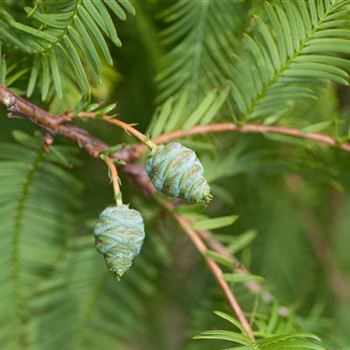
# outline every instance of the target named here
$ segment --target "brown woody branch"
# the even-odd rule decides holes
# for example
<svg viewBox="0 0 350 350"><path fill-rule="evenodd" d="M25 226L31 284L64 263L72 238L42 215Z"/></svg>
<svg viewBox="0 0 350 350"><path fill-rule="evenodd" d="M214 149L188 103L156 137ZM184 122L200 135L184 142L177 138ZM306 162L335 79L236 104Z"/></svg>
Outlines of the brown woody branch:
<svg viewBox="0 0 350 350"><path fill-rule="evenodd" d="M15 94L1 83L0 85L0 105L7 109L13 115L19 115L29 120L47 132L54 136L58 135L70 140L86 151L92 157L97 158L101 152L106 151L109 146L100 140L88 134L85 130L66 124L71 119L69 115L60 117L55 116ZM160 136L152 141L157 144L167 142L175 139L204 134L229 132L266 134L267 133L278 134L311 141L337 148L350 152L350 143L339 144L336 139L328 135L313 133L305 133L297 129L278 126L248 124L241 126L231 123L218 123L220 124L200 125L187 130L179 130L167 133ZM123 148L110 157L130 162L136 160L145 150L145 146L140 144ZM133 127L121 121L113 123L126 129Z"/></svg>
<svg viewBox="0 0 350 350"><path fill-rule="evenodd" d="M88 134L85 130L72 126L66 125L62 123L62 118L55 117L55 116L15 94L8 89L4 85L0 84L0 106L5 107L10 114L10 116L22 116L38 126L46 132L54 136L58 135L70 140L79 146L80 148L85 149L90 156L97 158L100 153L108 149L108 145Z"/></svg>

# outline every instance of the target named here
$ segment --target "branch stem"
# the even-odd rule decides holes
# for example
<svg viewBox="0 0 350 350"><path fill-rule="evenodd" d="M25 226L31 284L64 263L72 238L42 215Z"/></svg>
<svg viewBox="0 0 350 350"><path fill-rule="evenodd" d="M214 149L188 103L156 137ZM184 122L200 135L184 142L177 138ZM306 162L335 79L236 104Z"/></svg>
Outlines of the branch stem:
<svg viewBox="0 0 350 350"><path fill-rule="evenodd" d="M133 124L129 124L115 118L113 118L107 115L102 116L98 118L101 119L107 122L115 125L123 129L133 135L139 140L152 150L155 150L158 146L153 142L145 135L133 127L135 125ZM95 118L99 114L95 112L81 112L76 115L80 118Z"/></svg>
<svg viewBox="0 0 350 350"><path fill-rule="evenodd" d="M83 129L78 128L74 126L62 124L70 118L62 118L55 116L15 94L1 83L0 85L0 104L11 113L19 115L30 121L53 135L58 135L72 141L94 158L98 158L101 153L108 150L109 146L102 141L90 135ZM164 134L151 141L143 134L139 132L130 125L119 120L106 117L108 122L116 125L130 132L142 142L152 149L156 148L155 144L163 143L171 141L175 139L211 133L218 133L229 132L266 134L264 133L278 134L311 141L350 152L350 143L339 144L337 140L329 135L314 133L305 133L297 129L279 126L251 124L247 124L240 126L233 123L222 123L206 125L199 125L187 130L178 130ZM137 144L132 147L126 147L120 150L111 156L114 159L120 159L126 162L131 162L139 158L145 151L143 145ZM92 118L87 112L82 112L81 117Z"/></svg>
<svg viewBox="0 0 350 350"><path fill-rule="evenodd" d="M90 135L84 130L73 126L62 124L61 119L55 116L15 94L1 83L0 86L0 106L2 106L13 115L19 115L30 121L45 131L54 136L59 135L71 141L87 152L92 158L99 158L100 153L108 150L109 146L100 140Z"/></svg>
<svg viewBox="0 0 350 350"><path fill-rule="evenodd" d="M104 157L104 161L105 161L109 169L110 176L113 186L114 194L117 207L118 206L122 206L123 204L122 199L122 195L120 189L120 182L116 166L113 161L114 160L109 157Z"/></svg>
<svg viewBox="0 0 350 350"><path fill-rule="evenodd" d="M250 133L265 134L269 133L272 134L278 134L311 141L318 143L327 145L335 148L339 148L350 153L350 143L340 143L334 138L328 135L315 133L309 133L303 132L299 129L280 126L252 124L246 124L242 126L239 126L233 123L217 123L219 124L199 125L187 130L178 130L164 134L153 140L156 144L165 143L176 139L211 133L234 132L242 133L246 134Z"/></svg>
<svg viewBox="0 0 350 350"><path fill-rule="evenodd" d="M166 209L170 211L176 220L183 230L187 235L192 242L195 247L201 254L205 260L216 281L218 285L222 291L228 303L236 315L243 328L252 341L254 342L255 339L253 330L247 319L236 298L232 290L224 278L223 272L218 264L207 256L208 249L206 245L196 230L193 229L189 220L182 216L174 212L172 203L161 200L159 201Z"/></svg>
<svg viewBox="0 0 350 350"><path fill-rule="evenodd" d="M242 275L251 275L251 272L232 254L229 251L221 242L217 240L210 231L206 230L196 230L200 236L212 250L225 257L234 264L234 273ZM259 295L262 301L268 305L279 300L269 291L263 285L253 281L249 281L244 283L244 285L249 292L254 295ZM283 316L289 316L289 311L288 307L284 305L279 305L279 314Z"/></svg>

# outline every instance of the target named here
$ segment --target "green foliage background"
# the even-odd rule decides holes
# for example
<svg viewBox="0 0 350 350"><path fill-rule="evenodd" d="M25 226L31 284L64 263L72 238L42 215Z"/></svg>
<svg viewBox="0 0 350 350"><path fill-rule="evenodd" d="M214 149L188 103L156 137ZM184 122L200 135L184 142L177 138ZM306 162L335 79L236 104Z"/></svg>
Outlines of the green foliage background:
<svg viewBox="0 0 350 350"><path fill-rule="evenodd" d="M186 138L181 142L197 151L202 161L215 198L203 213L181 208L195 219L239 215L234 225L214 230L215 235L226 244L253 273L266 279L263 286L277 296L273 303L252 295L237 281L232 287L254 328L259 341L253 348L235 322L215 316L212 311L220 309L233 317L201 258L172 219L153 200L144 197L131 181L121 173L124 200L140 211L145 218L147 237L145 245L133 268L120 283L112 278L94 247L92 231L97 216L113 199L105 166L58 138L50 153L44 153L36 128L23 120L8 118L4 110L0 112L0 349L75 349L184 350L233 348L244 349L349 349L350 298L349 217L350 155L345 152L284 136L229 133ZM59 114L68 109L83 109L94 102L117 103L117 112L122 120L138 124L138 129L155 137L169 131L218 122L273 124L294 127L306 132L323 132L342 142L349 141L350 2L346 0L275 1L195 0L190 1L64 0L0 0L0 82L49 111ZM76 123L112 145L134 142L132 138L115 128L97 121ZM200 331L222 329L201 336L220 340L191 340ZM312 338L309 332L322 338L322 345Z"/></svg>

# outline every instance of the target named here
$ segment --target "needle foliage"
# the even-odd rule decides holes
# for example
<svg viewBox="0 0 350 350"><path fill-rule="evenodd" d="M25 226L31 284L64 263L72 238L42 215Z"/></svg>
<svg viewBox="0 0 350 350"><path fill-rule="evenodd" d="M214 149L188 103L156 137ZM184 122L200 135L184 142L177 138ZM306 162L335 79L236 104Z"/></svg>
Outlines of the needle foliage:
<svg viewBox="0 0 350 350"><path fill-rule="evenodd" d="M111 145L105 157L134 142L130 135L98 119L103 113L134 124L152 140L176 131L181 145L195 151L214 199L208 204L189 204L175 199L172 213L160 204L167 200L163 195L147 196L147 192L126 169L134 164L119 163L123 200L142 215L147 236L141 252L120 283L109 273L95 247L93 233L98 216L114 199L105 166L62 138L55 138L53 145L42 147L48 133L21 119L16 111L0 110L0 346L4 350L220 350L311 350L350 349L349 325L350 321L350 169L350 152L308 140L310 133L324 134L332 137L336 146L350 141L349 103L350 45L350 0L170 0L0 0L0 83L34 104L56 115L71 110L74 116L81 112L96 112L96 120L72 121L75 128L84 129ZM235 295L254 334L253 340L227 302L205 263L207 258L222 269L221 277ZM215 240L201 256L178 224L178 217L187 222L191 230ZM181 137L192 129L216 123L235 123L236 132L205 133ZM307 139L260 131L265 126L278 126L299 130ZM258 126L258 132L249 134L238 128L253 124ZM145 154L135 162L144 169L148 159Z"/></svg>

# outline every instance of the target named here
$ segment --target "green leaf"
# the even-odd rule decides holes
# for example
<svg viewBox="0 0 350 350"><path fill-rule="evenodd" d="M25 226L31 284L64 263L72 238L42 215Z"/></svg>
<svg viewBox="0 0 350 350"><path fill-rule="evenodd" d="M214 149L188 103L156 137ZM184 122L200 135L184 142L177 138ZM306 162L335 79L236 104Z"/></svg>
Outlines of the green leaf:
<svg viewBox="0 0 350 350"><path fill-rule="evenodd" d="M231 215L229 216L220 217L216 218L212 218L198 221L196 223L192 224L192 228L196 230L211 230L220 228L232 225L238 218L239 217L235 215Z"/></svg>
<svg viewBox="0 0 350 350"><path fill-rule="evenodd" d="M99 56L93 43L87 31L78 16L74 18L74 23L84 43L84 47L86 48L85 52L86 52L90 59L92 64L92 68L93 68L96 74L100 74L101 66L101 64Z"/></svg>
<svg viewBox="0 0 350 350"><path fill-rule="evenodd" d="M106 4L116 15L118 17L122 20L126 20L126 16L125 12L122 7L117 3L119 2L114 1L104 0L104 1Z"/></svg>
<svg viewBox="0 0 350 350"><path fill-rule="evenodd" d="M49 78L51 77L49 69L50 69L49 64L48 58L46 55L41 59L42 65L41 85L41 92L42 100L46 100L47 96L48 96L51 79Z"/></svg>
<svg viewBox="0 0 350 350"><path fill-rule="evenodd" d="M246 283L250 282L263 283L265 282L265 279L263 277L255 275L247 274L232 274L226 273L225 272L224 277L227 282L234 283Z"/></svg>
<svg viewBox="0 0 350 350"><path fill-rule="evenodd" d="M64 41L66 49L65 51L67 55L71 57L72 61L71 62L77 75L78 81L81 88L84 93L87 94L89 93L89 85L87 77L84 69L78 54L75 48L70 39L66 36L64 36Z"/></svg>
<svg viewBox="0 0 350 350"><path fill-rule="evenodd" d="M235 236L232 240L232 241L227 248L228 249L230 253L234 254L242 250L251 244L254 239L256 238L257 234L258 233L254 230L250 230L238 236Z"/></svg>
<svg viewBox="0 0 350 350"><path fill-rule="evenodd" d="M0 330L0 336L3 348L23 348L23 339L34 339L36 330L32 326L32 320L28 320L27 316L30 312L30 302L37 288L55 268L66 248L64 242L74 225L76 213L80 206L81 183L72 175L65 170L53 163L43 149L41 138L32 138L22 132L16 131L13 136L22 144L0 142L0 234L2 241L0 248L0 265L5 268L1 275L0 292L2 297L0 301L0 322L2 326Z"/></svg>
<svg viewBox="0 0 350 350"><path fill-rule="evenodd" d="M309 126L307 127L302 128L301 131L305 133L317 133L325 130L326 129L327 129L332 125L333 121L325 121L323 122L317 123Z"/></svg>
<svg viewBox="0 0 350 350"><path fill-rule="evenodd" d="M63 97L63 93L62 88L61 78L59 70L59 67L57 61L56 56L54 53L49 56L49 59L51 71L52 76L55 89L56 92L58 97L61 98Z"/></svg>
<svg viewBox="0 0 350 350"><path fill-rule="evenodd" d="M117 34L115 27L111 18L105 6L102 2L97 1L97 2L90 3L97 7L96 8L99 12L104 23L105 23L107 32L109 37L117 46L121 46L122 44Z"/></svg>
<svg viewBox="0 0 350 350"><path fill-rule="evenodd" d="M234 263L231 259L228 258L223 255L211 250L208 250L205 254L207 257L226 267L233 268L235 264Z"/></svg>
<svg viewBox="0 0 350 350"><path fill-rule="evenodd" d="M118 1L130 14L135 15L136 13L136 12L133 6L130 2L129 0L118 0Z"/></svg>
<svg viewBox="0 0 350 350"><path fill-rule="evenodd" d="M225 340L230 341L238 344L247 345L251 345L251 342L248 336L242 335L234 332L223 330L213 330L211 331L207 331L193 337L193 339L206 339Z"/></svg>
<svg viewBox="0 0 350 350"><path fill-rule="evenodd" d="M26 93L28 98L29 97L32 95L32 94L36 84L38 78L39 72L39 61L35 60L33 63L31 71Z"/></svg>
<svg viewBox="0 0 350 350"><path fill-rule="evenodd" d="M214 314L223 319L229 322L239 329L243 334L244 330L244 329L239 321L235 319L231 316L226 313L219 311L215 311Z"/></svg>
<svg viewBox="0 0 350 350"><path fill-rule="evenodd" d="M101 77L101 67L100 54L95 45L99 47L108 64L112 65L113 61L106 42L104 36L110 38L116 45L122 46L117 34L116 27L108 11L110 8L119 18L126 20L126 15L124 8L128 12L134 13L134 9L130 2L113 0L92 2L84 0L80 1L73 1L47 2L44 6L38 3L32 8L26 7L25 11L29 14L25 24L17 21L10 15L10 11L2 10L0 16L0 34L9 43L8 47L14 46L27 56L31 56L36 68L31 69L27 90L27 96L31 96L36 86L40 84L42 100L52 96L49 92L52 84L59 98L62 96L62 81L74 89L76 83L84 95L88 94L90 83L95 84L99 82ZM13 78L17 80L19 76L12 75L9 80ZM22 76L27 72L22 70ZM77 76L77 80L71 78Z"/></svg>
<svg viewBox="0 0 350 350"><path fill-rule="evenodd" d="M79 5L78 10L81 16L82 21L83 21L91 34L95 39L96 42L100 47L105 59L106 60L108 64L112 65L113 61L109 51L108 47L104 38L100 31L91 17L89 13L84 7L80 6Z"/></svg>
<svg viewBox="0 0 350 350"><path fill-rule="evenodd" d="M154 121L156 121L156 122L153 127L153 129L150 125L152 132L150 135L151 138L153 138L160 135L165 128L166 125L168 121L171 117L171 115L173 104L173 98L171 98L166 101L162 107L158 116L154 117Z"/></svg>
<svg viewBox="0 0 350 350"><path fill-rule="evenodd" d="M1 41L0 44L0 83L4 84L6 79L6 61L4 57L2 55L2 50Z"/></svg>

